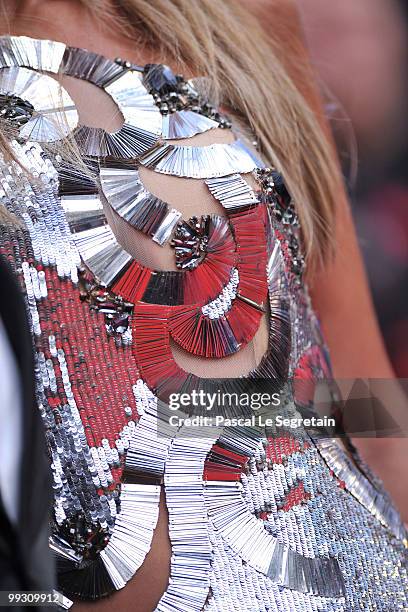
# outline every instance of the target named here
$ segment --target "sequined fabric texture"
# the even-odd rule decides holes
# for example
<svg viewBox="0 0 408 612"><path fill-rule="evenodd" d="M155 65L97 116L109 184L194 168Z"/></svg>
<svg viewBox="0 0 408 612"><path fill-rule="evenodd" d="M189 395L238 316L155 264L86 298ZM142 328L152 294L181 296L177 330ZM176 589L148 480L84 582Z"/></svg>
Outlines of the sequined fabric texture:
<svg viewBox="0 0 408 612"><path fill-rule="evenodd" d="M172 550L170 582L157 607L157 611L381 611L408 610L406 531L382 487L334 440L315 441L304 431L282 432L247 426L214 428L185 435L184 427L169 424L169 393L198 388L207 381L182 369L172 356L171 341L193 355L218 360L238 352L254 338L263 316L268 312L269 342L265 356L246 378L266 378L279 383L286 416L297 415L297 406L287 385L290 378L311 379L328 375L327 353L303 278L304 267L296 211L279 172L264 165L258 154L240 135L230 144L198 146L173 143L218 128L231 131L234 125L201 94L198 87L162 65L135 66L121 60L114 61L63 44L20 37L0 38L0 115L10 124L12 157L1 157L1 203L10 215L1 225L0 251L11 264L24 292L36 356L37 403L45 424L55 497L50 545L58 558L59 590L70 599L94 600L124 587L141 566L149 549L157 521L161 486L165 490ZM139 176L142 165L162 174L201 180L224 212L185 219L180 211L149 192ZM66 91L55 93L57 73L85 80L107 92L125 117L122 127L114 133L81 125L73 102ZM131 256L121 245L107 219L105 205L157 245L174 247L175 271L153 270ZM69 136L84 156L83 168L56 154L55 145ZM242 177L250 172L256 181L256 190Z"/></svg>

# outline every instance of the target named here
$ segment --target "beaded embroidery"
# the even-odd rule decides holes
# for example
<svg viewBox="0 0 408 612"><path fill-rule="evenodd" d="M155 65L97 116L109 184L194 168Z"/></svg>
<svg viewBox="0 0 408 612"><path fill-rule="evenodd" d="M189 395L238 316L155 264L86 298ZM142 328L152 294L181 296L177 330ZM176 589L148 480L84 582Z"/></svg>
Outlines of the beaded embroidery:
<svg viewBox="0 0 408 612"><path fill-rule="evenodd" d="M262 164L244 142L203 147L169 145L164 139L185 138L218 127L231 129L231 123L193 85L163 66L139 67L53 42L4 36L0 41L0 114L14 127L13 154L29 174L15 162L1 158L1 202L22 224L1 224L0 252L9 260L24 289L36 353L37 402L44 421L54 480L55 504L50 545L58 558L59 588L71 598L96 599L124 587L144 561L157 523L160 488L164 486L170 519L169 530L172 547L170 582L158 605L157 611L297 610L318 611L407 609L405 530L384 492L365 477L336 441L314 441L304 432L281 434L251 427L195 430L194 437L169 424L168 394L174 390L199 388L212 382L187 373L175 363L169 337L190 353L219 359L240 350L256 333L263 313L269 312L269 349L248 378L271 378L285 394L284 408L289 417L297 414L287 382L289 376L310 377L328 375L324 347L302 278L303 265L296 212L280 175ZM59 133L44 106L50 77L41 72L82 78L105 90L117 104L126 121L116 133L76 125L77 115L68 96L63 92L68 129ZM139 163L162 173L205 179L207 188L223 207L226 216L210 215L183 220L181 213L145 190L138 173ZM172 242L178 271L155 271L140 264L123 249L106 220L101 197L128 223L161 245ZM82 152L96 158L86 162L97 181L40 146L72 132ZM260 188L254 191L238 173L254 171Z"/></svg>

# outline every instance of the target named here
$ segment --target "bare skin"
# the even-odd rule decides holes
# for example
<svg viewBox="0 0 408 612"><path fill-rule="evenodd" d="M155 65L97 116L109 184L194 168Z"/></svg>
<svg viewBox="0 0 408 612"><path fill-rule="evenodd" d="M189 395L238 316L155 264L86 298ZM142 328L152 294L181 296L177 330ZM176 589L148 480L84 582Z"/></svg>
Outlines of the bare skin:
<svg viewBox="0 0 408 612"><path fill-rule="evenodd" d="M376 322L346 196L339 192L337 232L338 249L335 259L311 280L313 303L319 314L331 353L336 377L350 378L358 376L371 377L393 377ZM114 58L120 56L140 64L152 62L166 63L166 58L157 56L154 50L143 48L93 19L78 3L65 0L48 0L44 1L11 2L8 12L8 23L3 19L2 32L57 40ZM162 493L158 526L155 530L151 549L141 567L127 586L107 599L93 603L75 603L72 609L76 611L116 609L137 612L152 612L167 586L170 566L171 547L168 532L168 518L164 495ZM290 1L276 1L276 9L273 13L275 27L280 24L291 31L295 44L288 52L288 67L296 66L296 58L305 56L296 14ZM258 361L264 341L262 331L244 358L244 362L237 361L234 366L234 373L251 369L253 360ZM294 68L293 75L319 115L322 116L321 107L312 84L305 84ZM216 204L202 189L199 211L220 212ZM144 252L160 267L169 267L170 259L157 251ZM183 210L183 190L178 190L179 179L174 181L175 205L187 215L188 206ZM100 108L105 104L105 123L115 126L118 118L105 99ZM197 361L193 364L186 355L176 354L178 362L191 371L201 367ZM94 125L95 118L86 106L79 103L80 93L78 100L83 122ZM148 187L160 195L160 182L154 182L147 170L144 179ZM254 9L263 12L267 2L254 2ZM172 203L167 192L166 200Z"/></svg>

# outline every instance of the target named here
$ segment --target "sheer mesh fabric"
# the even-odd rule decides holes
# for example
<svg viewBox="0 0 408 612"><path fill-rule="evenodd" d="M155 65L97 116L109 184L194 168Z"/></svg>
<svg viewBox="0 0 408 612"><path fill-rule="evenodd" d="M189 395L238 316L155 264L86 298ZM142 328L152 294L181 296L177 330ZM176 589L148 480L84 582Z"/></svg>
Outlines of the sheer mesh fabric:
<svg viewBox="0 0 408 612"><path fill-rule="evenodd" d="M268 339L268 318L266 314L253 340L235 354L221 359L212 359L199 357L187 352L175 343L171 341L172 351L176 362L184 369L199 376L210 378L215 376L220 377L232 378L245 374L257 366L267 349ZM224 216L224 212L221 206L209 193L203 181L162 175L142 168L140 174L145 185L151 192L182 212L184 220L194 215L209 214L219 214ZM172 248L168 245L160 247L147 236L132 227L114 212L105 201L104 205L109 222L120 244L138 261L144 265L159 270L176 270L174 252Z"/></svg>
<svg viewBox="0 0 408 612"><path fill-rule="evenodd" d="M203 180L183 178L159 174L143 167L139 167L140 176L145 186L149 191L181 212L184 219L205 214L214 214L225 216L225 211L209 192ZM171 345L175 360L185 370L202 377L236 377L245 374L256 367L267 350L268 340L268 316L265 315L253 340L235 354L221 359L211 359L199 357L189 353L172 341ZM91 126L100 127L112 131L119 129L123 120L117 107L105 92L83 81L64 76L59 80L74 100L79 112L81 122ZM104 201L104 207L109 223L119 242L134 258L142 264L156 270L176 270L174 252L168 244L162 248L141 232L136 230L127 223ZM235 139L230 130L215 129L188 139L174 141L181 145L203 146L215 143L230 143ZM245 179L254 187L252 176L246 175Z"/></svg>

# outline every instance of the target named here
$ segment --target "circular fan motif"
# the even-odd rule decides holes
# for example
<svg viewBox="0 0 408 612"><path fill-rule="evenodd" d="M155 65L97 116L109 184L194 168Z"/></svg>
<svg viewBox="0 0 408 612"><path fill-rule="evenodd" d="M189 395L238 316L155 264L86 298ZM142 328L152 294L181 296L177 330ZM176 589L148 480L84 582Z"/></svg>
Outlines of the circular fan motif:
<svg viewBox="0 0 408 612"><path fill-rule="evenodd" d="M115 62L97 54L50 41L11 36L0 38L0 68L15 70L17 68L25 71L29 68L33 71L61 74L85 80L103 89L117 105L124 118L124 123L120 129L110 134L101 128L93 128L86 126L77 126L78 116L70 128L75 127L74 136L82 152L90 156L109 155L125 158L134 158L147 151L155 145L162 133L162 117L151 96L144 87L140 70L133 70L128 62ZM23 137L57 139L56 135L47 124L47 130L40 124L32 135L25 124ZM43 109L48 116L50 106L46 99ZM38 89L40 97L47 88L42 85ZM56 107L59 112L64 111L60 101ZM9 92L18 96L20 87L17 83L18 90ZM39 73L38 78L53 80ZM69 97L69 105L74 105ZM54 103L50 108L55 109Z"/></svg>
<svg viewBox="0 0 408 612"><path fill-rule="evenodd" d="M65 90L52 78L25 68L15 68L0 69L0 114L7 119L19 129L19 134L22 138L40 142L55 142L65 137L78 125L78 115L73 101Z"/></svg>
<svg viewBox="0 0 408 612"><path fill-rule="evenodd" d="M303 454L308 452L309 443L294 439L289 435L265 441L263 429L243 428L240 437L233 436L226 427L207 456L204 466L204 497L209 519L215 530L232 549L238 555L248 564L280 585L308 593L312 592L327 597L341 597L344 592L344 584L337 559L320 556L307 556L278 540L274 520L268 521L268 516L276 521L278 511L289 514L293 507L306 504L311 495L305 490L302 480L293 480L289 467L284 467L281 455L287 459L292 455L297 455L295 461L304 460ZM330 582L325 579L325 572L332 574Z"/></svg>

